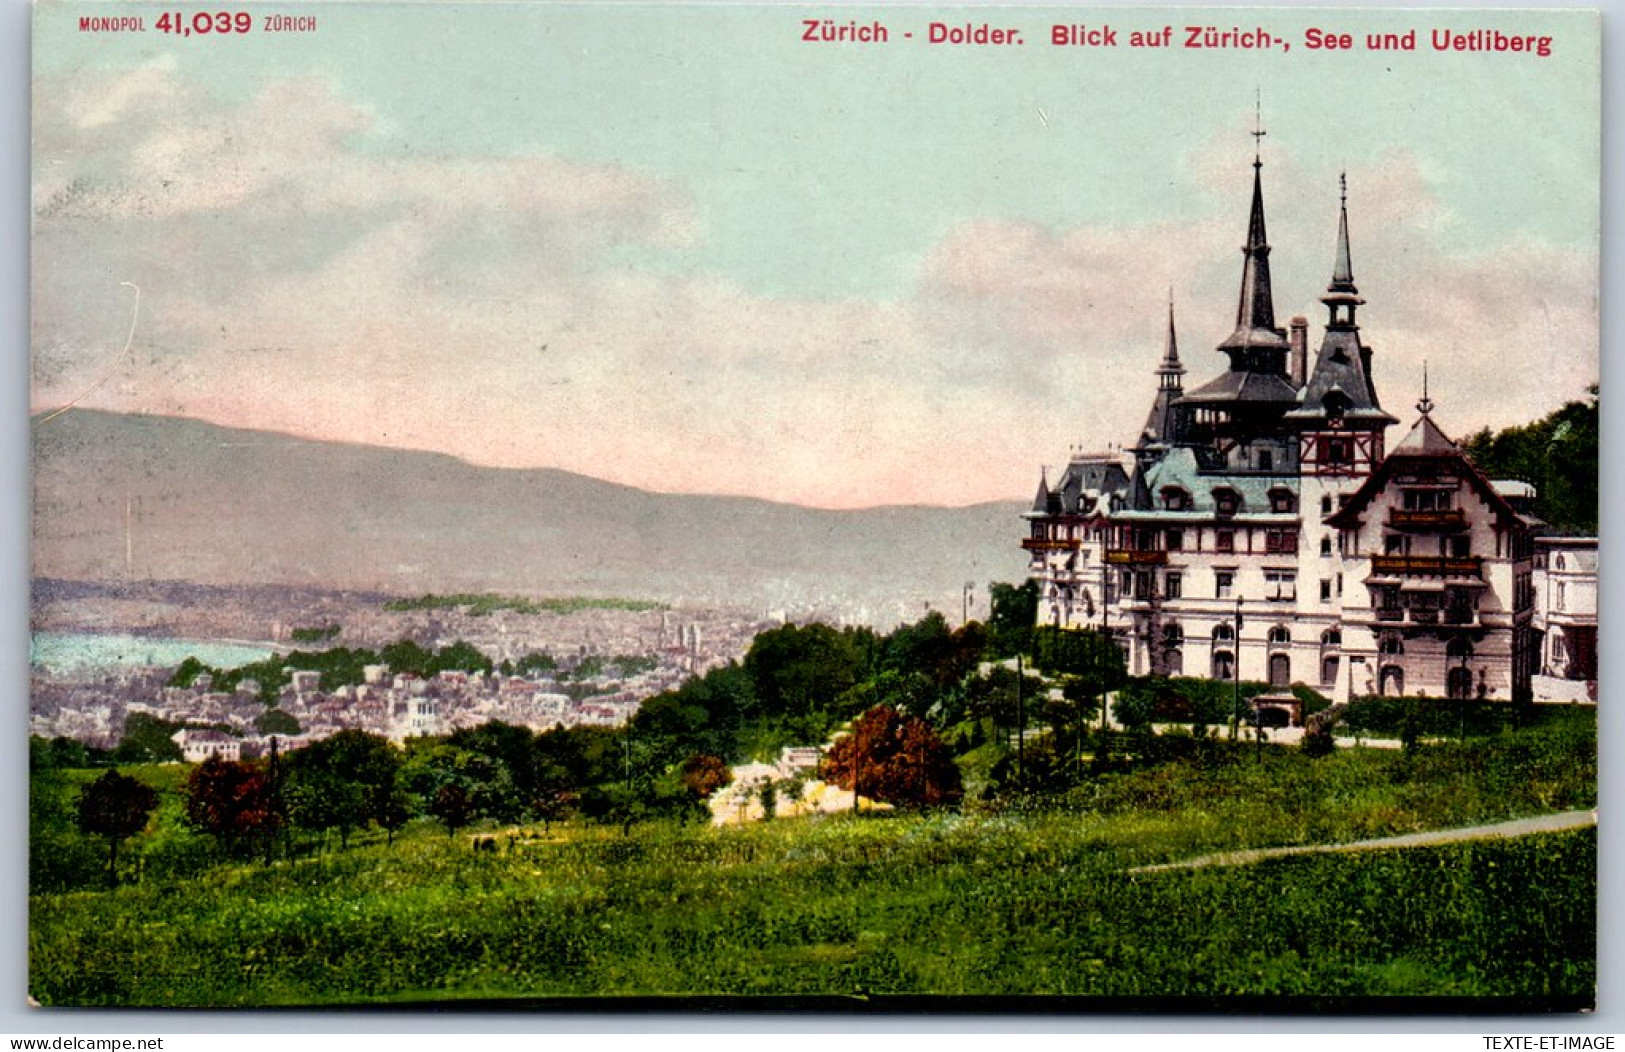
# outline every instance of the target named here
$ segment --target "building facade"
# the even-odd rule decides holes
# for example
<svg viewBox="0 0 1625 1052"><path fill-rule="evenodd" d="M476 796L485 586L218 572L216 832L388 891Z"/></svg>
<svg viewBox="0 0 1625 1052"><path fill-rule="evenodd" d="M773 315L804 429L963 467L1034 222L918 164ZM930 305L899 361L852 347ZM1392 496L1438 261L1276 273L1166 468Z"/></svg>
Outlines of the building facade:
<svg viewBox="0 0 1625 1052"><path fill-rule="evenodd" d="M1376 693L1509 699L1528 697L1541 654L1535 626L1534 543L1539 524L1528 512L1529 488L1489 482L1435 423L1425 390L1413 426L1390 452L1386 432L1400 421L1383 408L1373 378L1373 353L1362 337L1350 244L1346 185L1341 196L1319 348L1312 352L1307 318L1275 323L1260 159L1256 159L1235 326L1218 347L1228 365L1216 378L1186 391L1170 300L1167 334L1147 423L1132 449L1122 454L1076 454L1056 481L1042 476L1023 542L1039 592L1038 625L1105 630L1126 650L1130 672L1309 685L1337 700Z"/></svg>

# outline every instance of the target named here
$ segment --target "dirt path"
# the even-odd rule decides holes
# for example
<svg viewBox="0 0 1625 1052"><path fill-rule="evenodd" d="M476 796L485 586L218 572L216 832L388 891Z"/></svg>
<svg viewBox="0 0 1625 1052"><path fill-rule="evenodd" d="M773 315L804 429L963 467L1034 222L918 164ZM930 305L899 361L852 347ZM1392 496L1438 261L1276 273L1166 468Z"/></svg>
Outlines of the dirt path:
<svg viewBox="0 0 1625 1052"><path fill-rule="evenodd" d="M1135 867L1126 871L1131 875L1171 870L1200 868L1213 865L1245 865L1272 858L1303 854L1345 852L1433 846L1464 841L1510 837L1578 829L1597 825L1597 814L1595 809L1551 814L1474 827L1432 831L1345 843L1276 847L1207 855L1183 861Z"/></svg>

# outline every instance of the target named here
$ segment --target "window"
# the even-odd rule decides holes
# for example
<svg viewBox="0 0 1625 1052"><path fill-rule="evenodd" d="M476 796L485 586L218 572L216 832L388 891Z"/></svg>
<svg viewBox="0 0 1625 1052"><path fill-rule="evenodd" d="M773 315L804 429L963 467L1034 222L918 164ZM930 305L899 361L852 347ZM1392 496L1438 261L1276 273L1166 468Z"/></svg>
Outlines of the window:
<svg viewBox="0 0 1625 1052"><path fill-rule="evenodd" d="M1333 465L1341 465L1350 463L1352 458L1349 440L1345 438L1322 438L1320 446L1320 459L1325 463Z"/></svg>
<svg viewBox="0 0 1625 1052"><path fill-rule="evenodd" d="M1405 652L1402 639L1396 633L1385 633L1379 641L1378 650L1380 654L1402 656Z"/></svg>
<svg viewBox="0 0 1625 1052"><path fill-rule="evenodd" d="M1429 489L1406 489L1402 494L1404 511L1437 511L1450 510L1452 505L1452 494L1449 490Z"/></svg>
<svg viewBox="0 0 1625 1052"><path fill-rule="evenodd" d="M1178 572L1167 572L1165 580L1165 596L1170 599L1177 599L1182 597L1182 574Z"/></svg>
<svg viewBox="0 0 1625 1052"><path fill-rule="evenodd" d="M1278 530L1270 530L1265 533L1265 553L1282 554L1295 553L1298 549L1298 535L1296 531Z"/></svg>
<svg viewBox="0 0 1625 1052"><path fill-rule="evenodd" d="M1165 531L1165 548L1169 551L1181 551L1183 548L1183 529L1171 528Z"/></svg>
<svg viewBox="0 0 1625 1052"><path fill-rule="evenodd" d="M1132 572L1126 570L1121 572L1120 585L1120 593L1122 598L1126 599L1133 598L1134 594L1134 576Z"/></svg>
<svg viewBox="0 0 1625 1052"><path fill-rule="evenodd" d="M1461 535L1451 537L1449 554L1452 558L1463 559L1470 557L1471 547L1471 536Z"/></svg>
<svg viewBox="0 0 1625 1052"><path fill-rule="evenodd" d="M1213 491L1216 511L1219 516L1228 517L1234 516L1241 510L1242 504L1240 494L1233 489L1227 488L1218 488Z"/></svg>
<svg viewBox="0 0 1625 1052"><path fill-rule="evenodd" d="M1330 557L1332 553L1332 545L1330 536L1329 535L1322 538L1320 546L1320 555L1323 557Z"/></svg>
<svg viewBox="0 0 1625 1052"><path fill-rule="evenodd" d="M1398 534L1391 534L1384 537L1384 554L1392 556L1405 554L1408 547L1407 538Z"/></svg>
<svg viewBox="0 0 1625 1052"><path fill-rule="evenodd" d="M1322 496L1321 503L1321 512L1322 516L1331 514L1332 510L1332 497L1328 494Z"/></svg>
<svg viewBox="0 0 1625 1052"><path fill-rule="evenodd" d="M1292 601L1296 599L1296 577L1295 572L1282 571L1266 571L1265 576L1265 598L1270 601Z"/></svg>
<svg viewBox="0 0 1625 1052"><path fill-rule="evenodd" d="M1321 669L1321 683L1326 684L1336 684L1340 662L1339 655L1329 655L1322 658Z"/></svg>
<svg viewBox="0 0 1625 1052"><path fill-rule="evenodd" d="M1223 650L1217 650L1213 652L1211 678L1219 680L1227 680L1232 678L1234 674L1234 659L1231 652Z"/></svg>
<svg viewBox="0 0 1625 1052"><path fill-rule="evenodd" d="M1283 688L1290 685L1290 657L1284 653L1277 653L1270 656L1269 663L1269 683L1272 688Z"/></svg>
<svg viewBox="0 0 1625 1052"><path fill-rule="evenodd" d="M1284 626L1276 626L1271 628L1268 634L1268 642L1273 645L1282 645L1289 644L1291 640L1290 634L1290 630Z"/></svg>
<svg viewBox="0 0 1625 1052"><path fill-rule="evenodd" d="M1272 513L1292 513L1296 507L1296 500L1291 491L1284 488L1275 488L1270 491L1269 496Z"/></svg>
<svg viewBox="0 0 1625 1052"><path fill-rule="evenodd" d="M1235 535L1233 530L1220 530L1216 532L1215 539L1216 551L1223 553L1232 553L1235 549L1234 545Z"/></svg>
<svg viewBox="0 0 1625 1052"><path fill-rule="evenodd" d="M1175 511L1183 511L1190 509L1190 497L1188 492L1181 487L1169 486L1161 490L1164 510Z"/></svg>
<svg viewBox="0 0 1625 1052"><path fill-rule="evenodd" d="M1234 581L1234 571L1215 571L1216 597L1220 599L1231 598Z"/></svg>
<svg viewBox="0 0 1625 1052"><path fill-rule="evenodd" d="M1324 603L1332 601L1332 580L1322 578L1319 583L1320 585L1320 601Z"/></svg>
<svg viewBox="0 0 1625 1052"><path fill-rule="evenodd" d="M1259 451L1257 458L1257 468L1261 471L1269 471L1273 470L1273 451L1266 449Z"/></svg>

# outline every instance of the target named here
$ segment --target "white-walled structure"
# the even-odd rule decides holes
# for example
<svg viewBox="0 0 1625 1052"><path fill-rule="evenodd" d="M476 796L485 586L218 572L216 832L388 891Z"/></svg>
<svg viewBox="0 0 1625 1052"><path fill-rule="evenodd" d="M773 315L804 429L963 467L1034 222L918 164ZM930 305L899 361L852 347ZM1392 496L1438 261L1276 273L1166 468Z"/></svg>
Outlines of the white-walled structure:
<svg viewBox="0 0 1625 1052"><path fill-rule="evenodd" d="M1531 487L1487 481L1434 421L1425 386L1414 425L1390 453L1385 432L1399 421L1382 407L1372 376L1372 354L1355 319L1363 301L1353 278L1346 191L1338 213L1331 280L1321 301L1327 311L1318 353L1310 354L1307 319L1294 317L1288 330L1275 326L1260 161L1255 175L1235 328L1218 346L1229 368L1192 392L1184 389L1172 307L1151 412L1134 449L1118 454L1075 454L1054 485L1044 476L1028 519L1029 573L1039 586L1038 627L1103 629L1126 651L1130 672L1308 685L1338 700L1374 693L1507 699L1531 697L1531 679L1561 638L1560 664L1573 652L1595 654L1595 542L1551 542L1542 586L1535 583L1537 521L1528 512ZM1569 607L1537 616L1537 596L1555 599L1560 591ZM1589 609L1590 644L1581 622Z"/></svg>

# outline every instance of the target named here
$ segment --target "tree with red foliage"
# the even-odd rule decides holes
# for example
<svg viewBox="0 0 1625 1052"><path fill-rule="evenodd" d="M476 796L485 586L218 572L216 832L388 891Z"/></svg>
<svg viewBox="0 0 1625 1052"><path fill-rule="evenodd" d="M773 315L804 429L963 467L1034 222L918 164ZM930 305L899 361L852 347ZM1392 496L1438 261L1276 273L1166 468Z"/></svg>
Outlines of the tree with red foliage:
<svg viewBox="0 0 1625 1052"><path fill-rule="evenodd" d="M863 796L899 807L913 809L957 804L962 796L961 777L949 751L926 721L905 715L888 706L876 706L854 721L850 732L835 742L824 761L822 772L824 779L846 790L855 788Z"/></svg>
<svg viewBox="0 0 1625 1052"><path fill-rule="evenodd" d="M186 821L195 829L213 836L228 853L238 853L257 844L269 849L283 823L272 779L261 764L226 761L215 755L194 769L185 783Z"/></svg>
<svg viewBox="0 0 1625 1052"><path fill-rule="evenodd" d="M682 766L680 776L684 785L697 796L703 799L708 797L716 790L732 781L732 771L720 757L708 754L696 754L689 757Z"/></svg>
<svg viewBox="0 0 1625 1052"><path fill-rule="evenodd" d="M86 786L78 798L77 817L79 829L87 834L103 837L108 843L107 879L109 887L116 885L118 853L122 841L144 830L159 802L155 790L136 779L111 770Z"/></svg>

